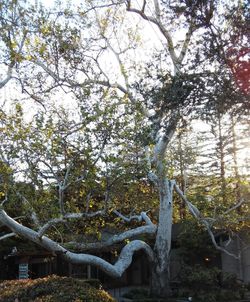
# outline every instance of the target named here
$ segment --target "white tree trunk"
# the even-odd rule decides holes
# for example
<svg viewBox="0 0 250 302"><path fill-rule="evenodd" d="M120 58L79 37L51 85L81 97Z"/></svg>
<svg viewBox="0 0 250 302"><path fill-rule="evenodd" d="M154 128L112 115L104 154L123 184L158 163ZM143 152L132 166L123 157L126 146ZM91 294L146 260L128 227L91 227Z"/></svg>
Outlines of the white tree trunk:
<svg viewBox="0 0 250 302"><path fill-rule="evenodd" d="M152 269L151 290L151 295L162 297L166 297L171 295L170 280L170 255L171 245L172 223L173 201L173 183L165 178L159 180L160 209L159 210L159 220L155 244L154 249L154 261Z"/></svg>

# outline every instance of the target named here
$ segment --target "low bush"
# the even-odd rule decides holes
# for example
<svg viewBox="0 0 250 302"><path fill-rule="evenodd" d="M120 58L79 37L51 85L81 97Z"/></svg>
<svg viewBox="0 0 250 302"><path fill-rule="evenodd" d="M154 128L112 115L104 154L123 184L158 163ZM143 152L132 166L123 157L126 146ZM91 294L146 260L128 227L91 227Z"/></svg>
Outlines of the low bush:
<svg viewBox="0 0 250 302"><path fill-rule="evenodd" d="M187 265L185 266L184 266L180 275L180 280L183 285L191 288L199 290L202 289L206 290L207 289L211 290L211 288L218 288L219 286L219 279L220 273L221 271L217 268L206 268L200 265L189 266Z"/></svg>
<svg viewBox="0 0 250 302"><path fill-rule="evenodd" d="M5 281L0 284L0 302L59 302L114 302L115 300L106 292L102 290L95 288L89 284L87 280L75 279L66 277L50 276L49 277L32 280L19 280ZM94 283L97 287L97 283L96 279Z"/></svg>
<svg viewBox="0 0 250 302"><path fill-rule="evenodd" d="M159 298L151 297L149 291L145 289L141 288L143 289L137 288L139 289L133 289L123 295L124 298L126 298L130 299L134 302L176 302L176 299L167 298L163 299Z"/></svg>
<svg viewBox="0 0 250 302"><path fill-rule="evenodd" d="M238 280L236 275L228 273L224 273L217 268L207 268L200 265L196 265L192 266L185 266L182 271L180 275L181 287L179 290L179 296L192 296L194 302L213 302L236 301L244 298L246 292L246 288L243 283Z"/></svg>
<svg viewBox="0 0 250 302"><path fill-rule="evenodd" d="M144 289L133 289L123 295L123 297L131 299L138 299L147 298L149 297L149 293L148 290Z"/></svg>

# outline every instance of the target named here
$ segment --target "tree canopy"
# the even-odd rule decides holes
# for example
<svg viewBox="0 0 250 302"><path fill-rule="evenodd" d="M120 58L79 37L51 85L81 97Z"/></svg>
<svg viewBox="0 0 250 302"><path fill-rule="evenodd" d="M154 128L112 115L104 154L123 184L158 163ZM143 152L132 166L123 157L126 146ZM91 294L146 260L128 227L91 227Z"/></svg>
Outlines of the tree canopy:
<svg viewBox="0 0 250 302"><path fill-rule="evenodd" d="M224 246L220 246L215 239L214 230L221 229L229 230L228 216L238 208L242 210L232 218L236 225L247 225L249 218L248 193L246 187L249 178L239 174L236 128L249 113L249 74L248 63L249 21L248 4L240 1L151 1L84 1L75 6L60 1L48 9L41 4L15 0L3 1L0 6L1 42L0 54L2 70L0 87L3 92L1 116L1 199L0 222L14 233L3 234L2 239L16 234L22 236L54 252L63 254L66 260L78 263L91 263L116 278L131 264L133 252L143 248L152 264L152 292L160 296L169 295L169 255L171 247L171 228L175 212L174 201L178 199L180 215L184 219L183 210L189 212L207 231L214 245L218 250L229 253ZM195 149L194 143L185 139L191 132L187 130L198 119L211 125L213 155L216 159L218 175L204 164L205 176L200 168L193 172L200 161L198 153L206 148ZM74 252L74 247L82 252L110 247L118 243L122 244L123 248L117 262L113 265L96 256ZM105 241L101 236L106 227L119 233ZM153 248L141 239L148 235L155 236L155 244ZM224 120L231 121L230 138L226 137ZM231 155L232 174L227 167L229 150ZM23 224L12 218L25 215ZM208 200L206 191L209 187L212 203ZM196 137L197 142L204 141L204 137ZM205 151L205 156L209 158L209 152Z"/></svg>

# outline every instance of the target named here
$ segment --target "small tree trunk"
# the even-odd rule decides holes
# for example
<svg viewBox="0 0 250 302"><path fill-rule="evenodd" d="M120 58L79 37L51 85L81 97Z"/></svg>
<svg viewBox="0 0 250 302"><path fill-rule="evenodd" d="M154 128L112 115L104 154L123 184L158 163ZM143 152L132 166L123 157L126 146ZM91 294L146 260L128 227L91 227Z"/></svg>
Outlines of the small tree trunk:
<svg viewBox="0 0 250 302"><path fill-rule="evenodd" d="M234 172L235 182L235 195L236 203L240 202L241 198L241 187L240 183L241 181L239 171L238 161L237 152L237 140L235 128L235 124L233 116L232 116L231 120L232 130L232 139L233 147L232 152L234 167L233 165ZM240 215L242 212L242 208L241 206L237 208L237 211Z"/></svg>
<svg viewBox="0 0 250 302"><path fill-rule="evenodd" d="M151 294L158 297L167 297L171 295L170 280L170 254L171 244L172 222L172 213L173 209L172 205L173 197L173 189L171 181L165 179L159 179L159 190L160 200L159 219L156 240L154 248L155 260L153 264L152 270L151 283Z"/></svg>
<svg viewBox="0 0 250 302"><path fill-rule="evenodd" d="M220 168L220 174L221 188L223 205L225 205L227 200L226 191L226 182L225 169L226 171L225 164L225 143L222 131L222 122L221 115L219 112L218 117L218 125L219 135L218 139L219 139L218 143L219 147Z"/></svg>

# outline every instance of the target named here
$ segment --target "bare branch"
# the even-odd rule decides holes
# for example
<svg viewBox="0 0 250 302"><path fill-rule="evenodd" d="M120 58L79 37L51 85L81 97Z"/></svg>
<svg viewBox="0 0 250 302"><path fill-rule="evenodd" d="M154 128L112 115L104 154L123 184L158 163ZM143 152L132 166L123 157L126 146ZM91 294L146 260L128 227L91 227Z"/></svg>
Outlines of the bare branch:
<svg viewBox="0 0 250 302"><path fill-rule="evenodd" d="M241 199L238 203L233 206L217 217L216 216L214 212L214 218L207 218L206 217L207 221L211 221L211 224L210 225L214 224L213 223L225 220L225 217L224 216L240 207L245 201L243 200L245 199ZM241 217L238 219L237 220L238 222L246 220L249 220L249 217L245 216L247 217Z"/></svg>
<svg viewBox="0 0 250 302"><path fill-rule="evenodd" d="M98 257L85 254L77 254L68 252L63 255L65 259L73 263L87 263L96 266L103 271L114 277L121 277L124 272L130 265L132 263L133 255L136 251L143 250L146 254L150 262L152 262L154 258L153 252L150 246L144 242L139 240L135 240L125 245L120 254L115 264L113 265L102 259Z"/></svg>
<svg viewBox="0 0 250 302"><path fill-rule="evenodd" d="M140 9L132 8L131 5L131 1L127 1L127 11L133 12L139 14L142 18L155 24L158 26L158 22L157 21L153 16L149 16L145 14L145 7L146 3L144 2L141 11Z"/></svg>
<svg viewBox="0 0 250 302"><path fill-rule="evenodd" d="M98 14L95 10L96 19L99 27L100 33L100 34L102 37L106 42L107 46L111 51L114 55L119 65L121 75L123 76L127 92L128 94L129 92L129 83L127 74L125 70L124 69L124 65L120 57L120 53L117 52L111 44L109 40L105 35L104 31L102 29L99 18ZM107 77L105 73L103 74Z"/></svg>
<svg viewBox="0 0 250 302"><path fill-rule="evenodd" d="M28 205L29 209L31 213L31 218L36 227L39 227L40 226L40 222L38 217L34 209L29 201L19 192L17 192L17 195L21 198L24 203L24 204Z"/></svg>
<svg viewBox="0 0 250 302"><path fill-rule="evenodd" d="M191 19L189 26L188 32L186 34L185 40L184 40L181 51L178 57L178 60L179 64L182 64L184 58L186 54L190 41L195 28L194 29L193 19Z"/></svg>
<svg viewBox="0 0 250 302"><path fill-rule="evenodd" d="M141 212L142 219L145 221L146 225L154 225L151 220L147 215L147 212Z"/></svg>
<svg viewBox="0 0 250 302"><path fill-rule="evenodd" d="M60 181L60 180L58 176L54 170L53 169L51 165L50 164L49 165L47 161L41 158L39 158L39 161L45 165L49 170L50 172L58 183L59 185Z"/></svg>
<svg viewBox="0 0 250 302"><path fill-rule="evenodd" d="M75 249L82 251L91 251L102 250L110 247L120 243L127 239L129 239L127 240L133 239L139 236L146 235L154 235L156 232L157 227L156 226L152 224L153 225L147 225L126 231L120 234L114 235L109 239L105 241L101 241L88 243L68 242L67 244L71 245L69 246L74 246Z"/></svg>
<svg viewBox="0 0 250 302"><path fill-rule="evenodd" d="M68 213L63 217L66 219L73 219L88 218L92 218L97 216L101 216L105 214L105 211L104 210L100 210L92 213Z"/></svg>
<svg viewBox="0 0 250 302"><path fill-rule="evenodd" d="M6 78L0 82L0 89L4 87L12 78L13 67L15 66L15 60L11 60L11 62L8 67L7 74ZM22 51L27 35L28 31L24 32L23 36L18 48L17 55L20 55ZM11 38L10 39L11 41Z"/></svg>
<svg viewBox="0 0 250 302"><path fill-rule="evenodd" d="M8 233L8 234L1 236L0 237L0 241L3 240L16 236L16 234L14 233Z"/></svg>
<svg viewBox="0 0 250 302"><path fill-rule="evenodd" d="M158 180L159 180L157 176L154 172L150 171L148 174L148 176L149 180L153 182L157 187L158 185Z"/></svg>
<svg viewBox="0 0 250 302"><path fill-rule="evenodd" d="M101 216L105 214L105 212L101 210L91 213L67 213L61 217L52 219L45 224L39 229L38 234L40 238L53 226L60 223L64 223L68 220L73 219L92 218L97 216Z"/></svg>
<svg viewBox="0 0 250 302"><path fill-rule="evenodd" d="M6 194L5 197L1 202L0 204L3 208L4 204L8 201L8 197Z"/></svg>
<svg viewBox="0 0 250 302"><path fill-rule="evenodd" d="M127 92L129 93L129 83L127 74L124 68L124 65L121 60L119 53L115 51L115 50L109 42L107 38L106 41L109 48L114 54L116 58L120 68L121 75L123 76L126 87Z"/></svg>
<svg viewBox="0 0 250 302"><path fill-rule="evenodd" d="M160 7L159 2L158 0L154 0L155 15L156 17L146 15L145 12L146 1L143 2L143 6L141 10L140 9L132 8L131 5L131 1L127 1L127 11L133 12L138 14L139 15L144 19L156 25L162 34L165 38L167 42L167 48L169 52L172 61L175 69L175 75L181 72L180 71L180 70L182 62L185 56L191 39L192 33L193 33L195 29L195 25L194 24L193 19L191 19L187 33L180 52L179 56L177 56L174 46L173 40L171 35L164 25L161 20L161 11Z"/></svg>
<svg viewBox="0 0 250 302"><path fill-rule="evenodd" d="M88 13L92 11L93 10L97 9L106 8L114 6L120 5L124 3L124 1L122 0L123 1L118 1L114 3L99 5L91 5L90 8L82 12L81 11L81 15L87 14ZM90 1L89 3L91 4Z"/></svg>
<svg viewBox="0 0 250 302"><path fill-rule="evenodd" d="M128 268L132 261L132 257L134 253L139 250L144 250L149 260L153 262L154 255L152 250L150 246L144 242L139 240L135 240L127 244L122 250L118 259L114 265L96 256L81 253L81 254L74 253L69 251L54 241L45 236L41 238L39 237L38 233L33 230L18 223L10 217L7 214L4 210L0 209L0 220L3 224L9 228L15 233L39 245L55 254L59 254L67 261L72 263L85 264L89 264L97 267L108 274L114 277L120 277L127 268Z"/></svg>
<svg viewBox="0 0 250 302"><path fill-rule="evenodd" d="M233 206L223 213L223 215L226 215L231 212L235 210L241 206L241 205L246 201L242 198L237 204Z"/></svg>
<svg viewBox="0 0 250 302"><path fill-rule="evenodd" d="M91 191L90 193L87 194L86 201L86 213L88 213L89 209L90 202L92 195Z"/></svg>
<svg viewBox="0 0 250 302"><path fill-rule="evenodd" d="M241 253L241 251L238 255L234 255L236 254L230 252L225 248L222 247L217 244L215 237L209 225L206 226L206 221L203 222L203 223L205 226L209 235L210 235L211 241L212 239L213 244L217 250L221 250L220 251L225 253L226 254L236 259L240 259Z"/></svg>
<svg viewBox="0 0 250 302"><path fill-rule="evenodd" d="M134 215L129 217L129 218L125 216L116 210L115 210L112 212L126 222L131 222L133 220L138 220L136 221L141 222L142 220L142 219L141 215Z"/></svg>
<svg viewBox="0 0 250 302"><path fill-rule="evenodd" d="M133 12L138 14L144 19L156 25L167 41L167 47L172 61L174 65L175 70L175 74L179 73L180 71L180 64L178 60L177 56L175 52L173 41L172 37L169 31L165 28L160 19L160 18L157 17L157 20L155 17L146 15L144 12L144 11L134 8L131 7L131 4L128 0L127 11ZM157 15L160 16L158 11Z"/></svg>
<svg viewBox="0 0 250 302"><path fill-rule="evenodd" d="M175 190L179 196L180 196L187 206L190 212L198 221L204 225L211 239L213 244L217 250L221 250L220 251L225 253L230 256L235 257L233 258L238 259L240 258L240 254L238 255L236 255L230 252L225 248L222 247L217 244L215 237L211 229L211 226L207 219L203 217L198 209L190 202L188 200L179 187L178 187L175 182L174 186Z"/></svg>
<svg viewBox="0 0 250 302"><path fill-rule="evenodd" d="M154 4L156 16L157 20L160 21L161 16L160 12L160 8L158 0L154 0Z"/></svg>
<svg viewBox="0 0 250 302"><path fill-rule="evenodd" d="M45 71L54 79L58 82L64 83L68 83L70 87L74 88L79 87L79 88L88 86L89 85L95 84L111 88L115 88L119 90L123 93L127 95L129 99L133 102L135 102L135 100L131 93L128 92L127 89L120 84L116 83L110 83L109 81L105 81L94 79L87 79L80 83L75 82L69 79L62 78L60 77L47 66L42 62L37 60L38 61L34 61L35 64L39 66Z"/></svg>
<svg viewBox="0 0 250 302"><path fill-rule="evenodd" d="M12 71L13 67L11 66L9 66L8 69L6 78L0 82L0 89L4 87L9 81L12 77Z"/></svg>
<svg viewBox="0 0 250 302"><path fill-rule="evenodd" d="M153 225L152 221L150 219L147 215L146 212L141 212L141 214L139 215L134 215L129 217L129 218L125 216L116 210L115 210L112 212L126 222L131 222L133 220L137 220L138 222L142 222L143 220L145 221L147 225Z"/></svg>
<svg viewBox="0 0 250 302"><path fill-rule="evenodd" d="M73 159L70 164L68 166L65 174L64 177L63 181L59 181L58 184L59 189L58 192L58 198L60 210L61 214L63 215L65 214L64 203L64 192L68 185L67 182L68 182L69 174L73 164Z"/></svg>
<svg viewBox="0 0 250 302"><path fill-rule="evenodd" d="M69 175L73 165L73 159L68 166L67 168L63 182L63 187L66 188L67 186Z"/></svg>
<svg viewBox="0 0 250 302"><path fill-rule="evenodd" d="M158 186L158 178L156 174L152 171L152 160L151 158L150 149L148 145L145 149L145 154L147 166L148 171L149 171L148 173L148 177L150 181L151 181L156 185L154 186Z"/></svg>
<svg viewBox="0 0 250 302"><path fill-rule="evenodd" d="M39 229L38 234L39 237L41 238L47 231L49 229L53 226L59 223L61 223L65 222L65 219L61 218L56 218L54 219L53 219L49 221Z"/></svg>

